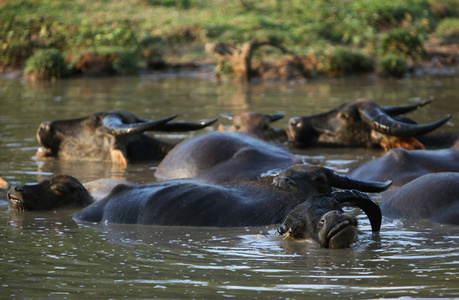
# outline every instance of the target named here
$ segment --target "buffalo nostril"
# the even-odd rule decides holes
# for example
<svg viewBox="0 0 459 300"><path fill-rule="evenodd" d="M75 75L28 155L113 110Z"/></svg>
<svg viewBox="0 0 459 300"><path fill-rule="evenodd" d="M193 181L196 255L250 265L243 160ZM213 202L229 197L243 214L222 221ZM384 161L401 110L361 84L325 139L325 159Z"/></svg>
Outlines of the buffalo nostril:
<svg viewBox="0 0 459 300"><path fill-rule="evenodd" d="M286 225L284 224L280 226L279 226L278 230L278 234L281 235L285 234L286 232L287 234L288 229Z"/></svg>
<svg viewBox="0 0 459 300"><path fill-rule="evenodd" d="M49 122L44 122L40 124L40 127L39 127L41 131L48 131L50 126L50 122L48 121Z"/></svg>
<svg viewBox="0 0 459 300"><path fill-rule="evenodd" d="M319 229L323 228L323 227L325 224L325 219L321 218L318 225Z"/></svg>
<svg viewBox="0 0 459 300"><path fill-rule="evenodd" d="M14 186L13 189L15 192L21 192L21 193L25 190L23 188L18 186Z"/></svg>

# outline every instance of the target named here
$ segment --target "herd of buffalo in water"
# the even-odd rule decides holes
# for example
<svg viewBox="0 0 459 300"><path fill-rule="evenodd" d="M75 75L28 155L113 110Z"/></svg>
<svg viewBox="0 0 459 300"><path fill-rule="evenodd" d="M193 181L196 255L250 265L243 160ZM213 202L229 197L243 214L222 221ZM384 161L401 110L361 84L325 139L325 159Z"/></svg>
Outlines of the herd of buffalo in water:
<svg viewBox="0 0 459 300"><path fill-rule="evenodd" d="M383 216L390 218L427 219L437 223L459 224L459 134L435 134L431 132L446 123L452 116L427 124L419 124L403 115L431 103L433 98L414 104L395 106L381 106L369 99L358 99L323 114L291 118L286 129L273 128L270 123L283 118L282 114L264 115L256 113L220 114L232 122L231 126L218 125L218 130L208 131L188 138L177 144L159 140L145 132L178 132L198 130L214 124L217 119L194 122L174 122L175 116L159 120L148 120L124 111L110 111L97 113L78 119L44 122L38 127L37 138L41 145L36 154L38 160L58 159L64 160L108 161L122 167L132 163L160 161L151 184L139 184L106 179L83 184L71 175L56 175L37 184L9 187L6 181L0 182L10 210L48 210L74 206L79 209L73 217L76 222L92 222L176 226L204 226L219 227L258 226L279 224L278 233L286 238L300 239L309 238L328 248L348 248L358 239L357 218L348 210L343 210L344 205L358 207L367 215L373 232L379 232ZM289 147L307 148L315 146L348 147L378 147L387 152L381 157L351 169L345 176L323 166L304 163L301 157L290 152ZM380 193L382 200L377 202L365 193Z"/></svg>

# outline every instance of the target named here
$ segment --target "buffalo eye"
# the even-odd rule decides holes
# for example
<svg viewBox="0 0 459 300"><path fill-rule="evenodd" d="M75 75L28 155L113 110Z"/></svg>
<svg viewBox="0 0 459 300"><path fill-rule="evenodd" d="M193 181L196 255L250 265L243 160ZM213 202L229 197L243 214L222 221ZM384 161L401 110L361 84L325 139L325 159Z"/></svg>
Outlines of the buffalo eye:
<svg viewBox="0 0 459 300"><path fill-rule="evenodd" d="M61 190L57 188L56 188L54 189L53 190L53 191L56 195L61 196L65 193Z"/></svg>
<svg viewBox="0 0 459 300"><path fill-rule="evenodd" d="M347 113L341 113L340 116L342 119L346 119L346 120L350 118L349 114Z"/></svg>
<svg viewBox="0 0 459 300"><path fill-rule="evenodd" d="M340 210L341 208L339 204L336 200L328 200L328 202L327 200L323 206L328 209L331 210Z"/></svg>
<svg viewBox="0 0 459 300"><path fill-rule="evenodd" d="M62 185L54 185L56 186L52 186L51 189L55 195L56 194L58 196L63 196L68 190L69 189Z"/></svg>
<svg viewBox="0 0 459 300"><path fill-rule="evenodd" d="M321 184L327 184L327 182L326 178L322 177L323 176L319 176L315 178L312 180L316 183Z"/></svg>
<svg viewBox="0 0 459 300"><path fill-rule="evenodd" d="M291 186L295 186L294 181L287 177L281 176L279 176L273 179L272 185L286 190L289 190Z"/></svg>

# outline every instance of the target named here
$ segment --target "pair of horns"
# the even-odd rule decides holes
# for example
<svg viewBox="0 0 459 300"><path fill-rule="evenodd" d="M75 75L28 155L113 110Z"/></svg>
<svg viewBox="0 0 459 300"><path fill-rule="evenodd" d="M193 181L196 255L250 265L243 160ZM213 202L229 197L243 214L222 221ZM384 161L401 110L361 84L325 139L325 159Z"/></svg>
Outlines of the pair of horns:
<svg viewBox="0 0 459 300"><path fill-rule="evenodd" d="M371 127L372 129L384 134L399 137L412 137L422 135L434 130L442 125L453 117L450 115L436 122L428 124L421 125L402 122L391 117L409 112L410 112L430 103L436 99L431 98L419 103L400 106L389 106L381 107L376 104L367 106L358 110L363 121Z"/></svg>
<svg viewBox="0 0 459 300"><path fill-rule="evenodd" d="M384 182L374 181L361 180L337 173L329 168L323 167L322 168L330 182L331 186L343 189L351 189L358 190L363 192L378 193L384 191L388 189L392 183L392 180L388 180ZM284 168L276 168L260 174L260 178L275 177L280 176Z"/></svg>
<svg viewBox="0 0 459 300"><path fill-rule="evenodd" d="M116 114L108 114L103 117L103 126L111 133L118 136L125 135L135 134L153 130L156 131L189 131L201 129L210 125L218 120L214 119L194 122L173 122L169 123L169 121L177 117L177 115L158 120L150 120L141 118L137 118L138 122L136 123L127 124L123 123L122 117Z"/></svg>

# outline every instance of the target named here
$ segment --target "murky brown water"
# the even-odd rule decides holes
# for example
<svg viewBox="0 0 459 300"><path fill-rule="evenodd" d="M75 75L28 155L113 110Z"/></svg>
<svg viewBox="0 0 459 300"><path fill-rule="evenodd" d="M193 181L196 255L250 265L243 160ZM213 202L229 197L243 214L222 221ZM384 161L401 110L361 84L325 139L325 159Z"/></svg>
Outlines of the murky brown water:
<svg viewBox="0 0 459 300"><path fill-rule="evenodd" d="M4 204L0 209L0 297L5 298L80 298L84 296L103 299L134 298L199 298L297 299L306 297L387 298L453 298L459 296L459 227L434 224L424 221L384 221L379 237L371 236L369 222L360 215L362 233L353 249L339 250L320 249L310 241L286 241L270 236L277 226L231 229L118 225L78 225L70 219L74 211L35 212L13 213ZM125 169L115 169L106 163L37 162L34 155L38 145L34 134L42 121L81 117L97 111L117 109L127 110L146 118L158 118L179 114L178 120L198 120L218 117L220 112L257 111L267 113L283 112L287 116L276 125L282 127L289 117L322 112L359 97L371 98L382 104L401 104L436 96L437 102L409 115L421 123L427 123L450 114L459 116L459 77L390 80L356 79L318 81L302 84L265 83L239 89L231 83L217 84L206 79L194 78L144 76L139 78L74 79L48 83L35 83L0 79L0 175L14 184L36 183L40 178L53 174L72 174L83 182L104 177L120 178L141 183L153 181L154 163L132 165ZM321 149L298 150L310 162L325 165L344 172L351 166L381 155L380 151L372 149ZM454 117L443 130L457 131L458 122ZM184 134L162 134L163 139L181 140Z"/></svg>

